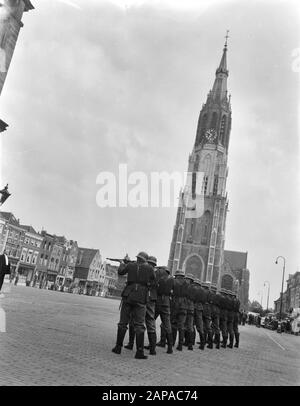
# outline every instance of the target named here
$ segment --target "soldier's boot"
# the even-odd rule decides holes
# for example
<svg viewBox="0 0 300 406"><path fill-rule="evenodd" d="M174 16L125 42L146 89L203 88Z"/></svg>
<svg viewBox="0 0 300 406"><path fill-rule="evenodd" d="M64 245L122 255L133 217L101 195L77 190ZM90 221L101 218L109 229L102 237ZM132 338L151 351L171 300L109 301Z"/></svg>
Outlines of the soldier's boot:
<svg viewBox="0 0 300 406"><path fill-rule="evenodd" d="M184 339L183 346L188 346L188 342L189 340L188 338L189 334L187 330L184 330Z"/></svg>
<svg viewBox="0 0 300 406"><path fill-rule="evenodd" d="M156 355L156 349L155 351L156 343L157 339L156 332L152 332L154 333L148 333L149 345L150 343L149 347L150 351L150 355Z"/></svg>
<svg viewBox="0 0 300 406"><path fill-rule="evenodd" d="M178 331L179 333L179 337L178 346L176 348L177 350L182 351L183 344L184 338L184 330L180 330Z"/></svg>
<svg viewBox="0 0 300 406"><path fill-rule="evenodd" d="M216 349L220 349L220 334L216 334Z"/></svg>
<svg viewBox="0 0 300 406"><path fill-rule="evenodd" d="M172 354L173 352L173 347L172 349L173 343L173 338L172 333L168 334L167 335L167 354Z"/></svg>
<svg viewBox="0 0 300 406"><path fill-rule="evenodd" d="M136 334L136 346L137 350L135 356L136 359L147 359L148 357L144 355L144 332L140 332Z"/></svg>
<svg viewBox="0 0 300 406"><path fill-rule="evenodd" d="M204 350L205 346L205 338L204 334L199 333L200 339L200 344L199 349Z"/></svg>
<svg viewBox="0 0 300 406"><path fill-rule="evenodd" d="M235 342L236 340L234 347L238 348L239 346L239 339L240 333L236 332L238 333L235 333Z"/></svg>
<svg viewBox="0 0 300 406"><path fill-rule="evenodd" d="M207 348L208 348L212 349L213 347L213 340L212 333L208 333L208 341L207 339L208 343Z"/></svg>
<svg viewBox="0 0 300 406"><path fill-rule="evenodd" d="M115 347L111 350L116 354L121 354L121 350L123 345L124 338L126 333L126 329L122 329L118 328L117 335L117 339Z"/></svg>
<svg viewBox="0 0 300 406"><path fill-rule="evenodd" d="M188 350L193 350L193 332L188 332Z"/></svg>
<svg viewBox="0 0 300 406"><path fill-rule="evenodd" d="M130 350L132 350L134 345L135 333L134 326L130 325L129 328L129 340L128 344L123 347Z"/></svg>
<svg viewBox="0 0 300 406"><path fill-rule="evenodd" d="M228 343L227 347L232 349L233 347L234 335L232 334L230 334L229 339L229 345Z"/></svg>
<svg viewBox="0 0 300 406"><path fill-rule="evenodd" d="M177 329L176 328L172 328L172 332L173 342L173 346L175 346L177 335Z"/></svg>
<svg viewBox="0 0 300 406"><path fill-rule="evenodd" d="M167 338L165 329L161 327L160 340L156 345L157 346L164 348L165 348Z"/></svg>
<svg viewBox="0 0 300 406"><path fill-rule="evenodd" d="M226 348L227 346L227 339L229 339L225 336L223 336L223 340L221 346L222 348Z"/></svg>

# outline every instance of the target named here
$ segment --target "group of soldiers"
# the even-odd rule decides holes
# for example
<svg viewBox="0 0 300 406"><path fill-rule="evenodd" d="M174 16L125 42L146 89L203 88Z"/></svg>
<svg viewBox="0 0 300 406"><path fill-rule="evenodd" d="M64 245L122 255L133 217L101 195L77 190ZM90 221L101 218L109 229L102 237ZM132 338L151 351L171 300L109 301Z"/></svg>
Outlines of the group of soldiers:
<svg viewBox="0 0 300 406"><path fill-rule="evenodd" d="M112 351L120 355L128 326L129 326L129 341L125 348L132 351L136 339L136 350L135 359L147 359L143 349L149 349L150 355L156 355L156 346L165 348L167 343L167 354L173 354L173 347L177 344L176 350L182 351L184 345L189 350L193 350L196 340L196 330L200 336L199 349L212 348L227 348L239 347L239 333L238 328L240 303L234 292L221 289L219 294L216 287L207 282L202 282L191 274L186 274L178 269L173 277L166 266L157 266L157 259L153 256L148 256L146 252L139 252L136 262L125 258L120 264L118 271L119 275L127 275L127 282L122 294L116 344ZM159 315L161 320L161 330L160 341L157 343L156 320ZM147 330L149 345L144 347L145 328Z"/></svg>

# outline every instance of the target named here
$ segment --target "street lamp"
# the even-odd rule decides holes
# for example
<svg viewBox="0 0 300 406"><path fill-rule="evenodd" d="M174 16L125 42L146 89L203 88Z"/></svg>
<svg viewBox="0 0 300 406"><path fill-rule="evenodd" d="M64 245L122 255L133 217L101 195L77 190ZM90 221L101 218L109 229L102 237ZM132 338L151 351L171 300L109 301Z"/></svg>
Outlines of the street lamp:
<svg viewBox="0 0 300 406"><path fill-rule="evenodd" d="M264 283L264 287L267 282L268 286L268 290L267 305L267 314L268 312L269 299L270 287L270 282L269 281L265 281Z"/></svg>
<svg viewBox="0 0 300 406"><path fill-rule="evenodd" d="M279 258L283 259L283 268L282 285L281 292L280 309L280 320L282 320L282 309L283 293L284 278L285 270L285 265L286 261L285 257L281 256L278 256L276 259L275 264L278 264L278 260Z"/></svg>

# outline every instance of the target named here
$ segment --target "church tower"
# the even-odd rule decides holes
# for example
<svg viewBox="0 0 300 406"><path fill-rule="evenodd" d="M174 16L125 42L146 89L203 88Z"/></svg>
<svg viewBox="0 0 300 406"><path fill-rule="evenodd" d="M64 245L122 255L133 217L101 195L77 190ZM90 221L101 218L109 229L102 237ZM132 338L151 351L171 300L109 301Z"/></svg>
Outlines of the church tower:
<svg viewBox="0 0 300 406"><path fill-rule="evenodd" d="M228 209L228 203L226 189L226 181L228 173L227 161L231 123L231 111L230 98L227 91L227 79L229 73L227 67L227 44L228 34L226 38L220 63L216 71L214 83L200 112L194 146L188 160L188 178L185 187L180 193L179 204L171 245L168 265L173 275L177 269L181 269L186 273L191 273L202 281L208 281L220 288L221 276L224 260L224 249L226 214Z"/></svg>

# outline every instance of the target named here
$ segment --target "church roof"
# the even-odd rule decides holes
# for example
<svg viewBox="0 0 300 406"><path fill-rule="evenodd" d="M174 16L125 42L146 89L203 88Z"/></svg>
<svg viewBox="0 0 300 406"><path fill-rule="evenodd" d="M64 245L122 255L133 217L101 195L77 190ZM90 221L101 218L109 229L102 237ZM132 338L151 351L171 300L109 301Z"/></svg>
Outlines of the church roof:
<svg viewBox="0 0 300 406"><path fill-rule="evenodd" d="M20 225L20 227L24 229L26 231L32 233L37 234L37 233L32 226L28 225L30 226L26 225Z"/></svg>
<svg viewBox="0 0 300 406"><path fill-rule="evenodd" d="M9 212L0 212L0 218L8 222L9 222L9 224L20 227L19 221L14 217L13 213Z"/></svg>
<svg viewBox="0 0 300 406"><path fill-rule="evenodd" d="M83 248L80 247L79 249L78 256L78 260L80 260L80 262L76 264L76 267L89 268L91 263L93 260L95 256L98 251L97 249Z"/></svg>
<svg viewBox="0 0 300 406"><path fill-rule="evenodd" d="M224 258L226 262L230 265L231 270L246 269L247 269L247 252L241 252L224 250Z"/></svg>

